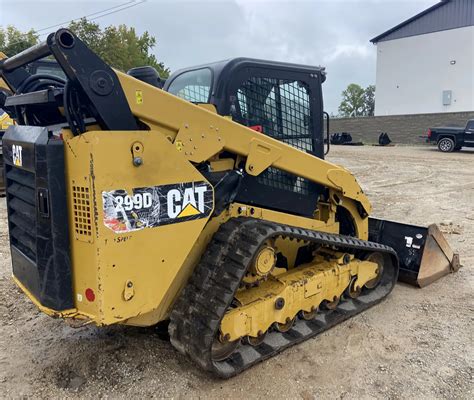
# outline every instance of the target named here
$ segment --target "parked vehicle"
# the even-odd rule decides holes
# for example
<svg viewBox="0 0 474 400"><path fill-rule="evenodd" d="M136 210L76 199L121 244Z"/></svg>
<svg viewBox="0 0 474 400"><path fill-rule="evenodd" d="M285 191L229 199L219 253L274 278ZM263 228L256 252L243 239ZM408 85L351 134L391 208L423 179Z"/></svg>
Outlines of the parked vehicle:
<svg viewBox="0 0 474 400"><path fill-rule="evenodd" d="M451 152L460 150L463 147L474 147L474 119L470 119L467 123L465 127L454 126L430 128L428 131L427 142L437 144L439 150L443 152Z"/></svg>

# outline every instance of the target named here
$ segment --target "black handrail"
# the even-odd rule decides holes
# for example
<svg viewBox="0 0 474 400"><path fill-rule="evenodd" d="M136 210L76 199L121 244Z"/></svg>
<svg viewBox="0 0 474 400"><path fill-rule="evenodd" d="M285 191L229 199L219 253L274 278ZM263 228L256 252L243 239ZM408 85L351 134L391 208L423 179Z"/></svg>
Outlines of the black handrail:
<svg viewBox="0 0 474 400"><path fill-rule="evenodd" d="M330 117L328 113L324 111L323 113L326 117L326 131L327 149L324 154L325 155L327 155L329 153L330 147Z"/></svg>
<svg viewBox="0 0 474 400"><path fill-rule="evenodd" d="M29 48L13 56L3 60L0 64L0 70L7 72L9 72L35 61L45 57L51 55L51 51L46 41Z"/></svg>

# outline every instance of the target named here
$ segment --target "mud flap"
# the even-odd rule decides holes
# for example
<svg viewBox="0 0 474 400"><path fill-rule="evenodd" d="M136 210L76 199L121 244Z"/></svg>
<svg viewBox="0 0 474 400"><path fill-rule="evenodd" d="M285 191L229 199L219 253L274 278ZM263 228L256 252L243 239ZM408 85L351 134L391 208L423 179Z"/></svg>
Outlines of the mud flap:
<svg viewBox="0 0 474 400"><path fill-rule="evenodd" d="M438 227L434 224L427 227L406 224L373 218L369 218L369 240L392 247L398 254L400 266L399 276L399 280L415 286L422 287L426 286L447 274L457 271L460 267L459 254L454 253Z"/></svg>

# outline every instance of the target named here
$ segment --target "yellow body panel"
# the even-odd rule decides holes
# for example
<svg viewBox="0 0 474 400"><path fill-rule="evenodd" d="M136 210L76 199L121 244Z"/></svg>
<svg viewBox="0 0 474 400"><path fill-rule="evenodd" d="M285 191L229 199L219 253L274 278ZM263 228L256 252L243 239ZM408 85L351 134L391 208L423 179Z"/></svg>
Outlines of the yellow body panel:
<svg viewBox="0 0 474 400"><path fill-rule="evenodd" d="M4 131L10 126L14 124L13 118L12 120L7 113L3 112L0 111L0 131ZM2 78L0 78L0 91L4 91L9 93L11 92L7 84L6 84ZM6 57L4 53L0 52L0 60Z"/></svg>
<svg viewBox="0 0 474 400"><path fill-rule="evenodd" d="M3 113L1 114L0 115L0 131L4 131L5 130L10 126L14 124L13 118L12 120L7 113ZM11 93L11 90L2 78L0 78L0 91L4 91L10 93ZM6 55L2 52L0 50L0 60L6 58Z"/></svg>
<svg viewBox="0 0 474 400"><path fill-rule="evenodd" d="M154 310L159 312L164 296L176 277L191 249L198 239L208 219L204 218L117 234L105 225L102 192L123 189L131 194L133 188L155 186L205 180L185 158L175 152L171 143L162 135L157 132L90 132L66 141L66 159L69 196L69 212L75 305L78 311L92 317L96 324L112 324ZM86 203L80 205L90 209L90 224L76 221L74 194L85 193ZM143 145L143 164L138 167L133 166L131 146L138 141ZM91 288L96 298L91 302L87 298L86 290Z"/></svg>
<svg viewBox="0 0 474 400"><path fill-rule="evenodd" d="M14 122L9 116L6 112L2 112L4 113L0 114L0 131L4 131L10 126L14 124ZM1 87L1 83L0 81L0 85Z"/></svg>

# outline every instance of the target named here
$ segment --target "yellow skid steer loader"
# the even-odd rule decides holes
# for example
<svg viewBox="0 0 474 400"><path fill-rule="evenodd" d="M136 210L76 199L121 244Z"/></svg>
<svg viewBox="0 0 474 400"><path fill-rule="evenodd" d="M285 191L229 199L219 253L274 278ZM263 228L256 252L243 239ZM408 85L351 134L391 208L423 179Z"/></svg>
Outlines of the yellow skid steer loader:
<svg viewBox="0 0 474 400"><path fill-rule="evenodd" d="M3 138L9 227L14 281L39 308L49 315L102 326L114 324L149 326L168 320L171 344L203 368L221 377L230 377L292 345L308 339L381 301L390 293L398 278L422 286L459 267L458 260L435 225L427 228L370 218L371 204L352 174L342 167L324 160L323 68L239 58L177 71L164 83L151 67L134 69L127 74L113 70L70 31L63 29L49 35L47 41L0 62L0 74L14 94L2 105L19 124L9 128ZM24 65L52 55L67 77L29 75Z"/></svg>

